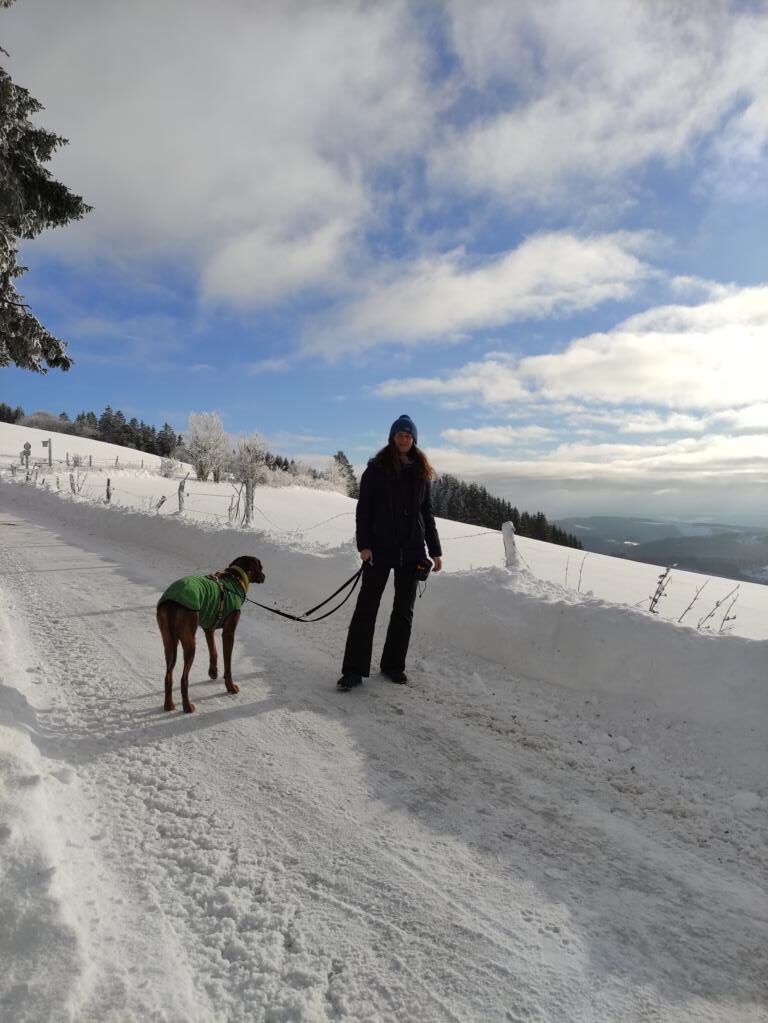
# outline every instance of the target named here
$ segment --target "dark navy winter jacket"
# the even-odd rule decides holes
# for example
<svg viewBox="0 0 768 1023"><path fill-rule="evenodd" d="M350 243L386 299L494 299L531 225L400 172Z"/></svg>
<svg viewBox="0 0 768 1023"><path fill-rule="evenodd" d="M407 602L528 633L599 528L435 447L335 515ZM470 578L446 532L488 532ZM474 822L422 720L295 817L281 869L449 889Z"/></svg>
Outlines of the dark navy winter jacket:
<svg viewBox="0 0 768 1023"><path fill-rule="evenodd" d="M362 475L356 514L356 541L358 550L371 549L375 560L394 565L417 563L425 558L425 547L431 557L441 557L442 553L431 503L431 490L429 481L417 479L415 469L404 469L397 478L383 466L371 461Z"/></svg>

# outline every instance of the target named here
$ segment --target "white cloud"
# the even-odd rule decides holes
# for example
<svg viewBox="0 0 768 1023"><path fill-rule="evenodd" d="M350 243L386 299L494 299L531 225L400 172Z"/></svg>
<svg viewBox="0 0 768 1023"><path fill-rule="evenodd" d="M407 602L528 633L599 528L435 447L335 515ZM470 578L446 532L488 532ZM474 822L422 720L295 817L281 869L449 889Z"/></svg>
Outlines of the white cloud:
<svg viewBox="0 0 768 1023"><path fill-rule="evenodd" d="M729 427L733 430L739 430L760 432L761 431L768 432L768 402L761 402L756 404L737 409L731 409L720 412L713 416L713 420Z"/></svg>
<svg viewBox="0 0 768 1023"><path fill-rule="evenodd" d="M382 397L416 393L471 399L496 406L526 399L531 402L545 399L561 404L569 400L614 405L636 405L705 414L760 403L765 395L768 372L768 286L730 290L720 299L694 306L660 306L626 319L612 330L572 341L562 352L526 357L519 361L491 359L470 363L442 378L389 380L377 386L375 394ZM685 420L655 420L646 418L630 423L631 432L643 432L645 424L658 430L685 429ZM620 423L626 414L618 412Z"/></svg>
<svg viewBox="0 0 768 1023"><path fill-rule="evenodd" d="M235 0L220 0L214 11L204 0L135 0L130 4L94 5L86 0L62 4L22 4L6 13L6 46L12 53L11 73L47 106L41 119L72 142L54 160L54 172L95 206L94 212L79 225L43 236L49 249L116 259L169 259L201 278L207 296L243 304L273 302L307 284L337 286L342 258L356 252L354 239L377 213L371 176L423 147L430 134L436 96L426 82L427 52L404 1L383 5L268 2L255 6Z"/></svg>
<svg viewBox="0 0 768 1023"><path fill-rule="evenodd" d="M289 239L256 230L224 242L203 268L201 282L203 297L212 300L228 300L235 304L253 305L262 302L271 302L277 297L314 285L328 284L331 273L341 274L348 225L339 220L322 225L316 230Z"/></svg>
<svg viewBox="0 0 768 1023"><path fill-rule="evenodd" d="M293 368L293 360L287 357L277 357L273 358L267 358L248 364L246 368L249 373L253 374L286 372Z"/></svg>
<svg viewBox="0 0 768 1023"><path fill-rule="evenodd" d="M411 378L386 380L374 388L377 397L386 398L412 396L433 396L439 399L450 399L479 400L486 404L502 405L514 401L527 401L529 397L514 366L495 358L468 364L456 373L444 378Z"/></svg>
<svg viewBox="0 0 768 1023"><path fill-rule="evenodd" d="M624 434L702 433L710 427L714 417L675 413L661 414L654 411L637 412L620 409L597 412L585 407L567 417L571 426L597 426Z"/></svg>
<svg viewBox="0 0 768 1023"><path fill-rule="evenodd" d="M728 436L710 435L702 438L687 438L663 444L563 444L544 455L522 459L495 457L448 448L430 448L430 457L441 472L500 479L507 477L556 481L591 480L606 483L642 483L649 486L671 479L684 484L713 480L723 485L730 479L768 487L768 461L765 450L765 438L761 435Z"/></svg>
<svg viewBox="0 0 768 1023"><path fill-rule="evenodd" d="M765 381L768 377L768 286L741 289L722 299L695 306L669 306L656 308L629 318L611 331L573 341L563 353L529 357L519 361L519 376L530 381L540 395L556 399L570 397L612 403L642 403L677 409L721 409L758 401L765 396Z"/></svg>
<svg viewBox="0 0 768 1023"><path fill-rule="evenodd" d="M627 189L627 174L655 161L674 166L688 156L700 141L724 129L739 142L739 162L759 169L765 132L762 106L768 67L768 51L764 44L768 23L765 11L745 11L730 3L682 6L614 0L609 5L599 0L557 0L528 5L485 0L471 5L455 0L450 5L453 44L469 84L483 95L491 88L503 98L492 113L448 134L443 147L432 156L435 180L498 194L514 205L533 202L573 204L572 184L579 183L581 196L609 181Z"/></svg>
<svg viewBox="0 0 768 1023"><path fill-rule="evenodd" d="M508 448L518 448L522 442L531 441L542 441L553 436L552 430L536 425L514 427L508 426L490 426L475 428L449 429L442 432L441 436L450 444L456 445L461 448L474 447L484 447L501 449Z"/></svg>
<svg viewBox="0 0 768 1023"><path fill-rule="evenodd" d="M484 261L469 258L463 250L423 259L390 272L390 278L371 281L362 297L345 305L330 324L307 339L306 350L331 355L391 342L411 345L433 340L450 341L465 332L515 321L546 318L591 309L607 301L627 298L654 271L635 254L649 246L649 237L641 233L622 232L581 239L569 233L547 233L531 236L514 250Z"/></svg>
<svg viewBox="0 0 768 1023"><path fill-rule="evenodd" d="M310 433L295 433L288 431L281 431L270 435L264 439L268 444L276 453L280 453L284 450L295 450L298 445L313 445L327 443L328 441L327 437L322 436ZM316 453L311 457L316 458Z"/></svg>

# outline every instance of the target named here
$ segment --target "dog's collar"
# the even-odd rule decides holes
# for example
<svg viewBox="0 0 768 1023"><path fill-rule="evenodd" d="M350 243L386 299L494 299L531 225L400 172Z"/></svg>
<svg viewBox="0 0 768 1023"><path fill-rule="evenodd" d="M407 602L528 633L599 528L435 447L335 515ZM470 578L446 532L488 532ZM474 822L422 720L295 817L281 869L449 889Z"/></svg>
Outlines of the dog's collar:
<svg viewBox="0 0 768 1023"><path fill-rule="evenodd" d="M226 571L231 574L239 576L238 580L243 588L243 591L247 593L250 581L246 572L239 566L231 565Z"/></svg>

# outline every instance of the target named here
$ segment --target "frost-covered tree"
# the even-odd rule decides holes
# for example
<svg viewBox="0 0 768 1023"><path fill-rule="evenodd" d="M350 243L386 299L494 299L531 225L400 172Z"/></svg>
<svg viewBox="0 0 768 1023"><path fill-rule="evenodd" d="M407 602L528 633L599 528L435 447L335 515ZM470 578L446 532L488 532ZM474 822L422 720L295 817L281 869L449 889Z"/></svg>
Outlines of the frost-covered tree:
<svg viewBox="0 0 768 1023"><path fill-rule="evenodd" d="M229 455L230 446L220 418L216 413L193 413L189 414L187 429L184 438L184 447L199 480L205 480L212 471L216 480Z"/></svg>
<svg viewBox="0 0 768 1023"><path fill-rule="evenodd" d="M44 165L67 140L35 125L30 118L44 108L27 90L15 84L5 69L0 66L0 366L13 365L44 374L50 368L69 369L73 361L66 353L66 343L53 336L35 317L16 288L16 282L28 269L17 262L19 241L33 238L47 228L56 227L81 218L91 209L83 200L54 179ZM14 0L0 0L0 8L10 7Z"/></svg>
<svg viewBox="0 0 768 1023"><path fill-rule="evenodd" d="M18 425L50 432L65 432L62 428L63 424L57 415L47 410L38 410L21 418Z"/></svg>
<svg viewBox="0 0 768 1023"><path fill-rule="evenodd" d="M248 479L257 484L263 484L268 479L267 454L266 441L257 433L238 439L237 447L231 463L232 471L236 479L241 483Z"/></svg>

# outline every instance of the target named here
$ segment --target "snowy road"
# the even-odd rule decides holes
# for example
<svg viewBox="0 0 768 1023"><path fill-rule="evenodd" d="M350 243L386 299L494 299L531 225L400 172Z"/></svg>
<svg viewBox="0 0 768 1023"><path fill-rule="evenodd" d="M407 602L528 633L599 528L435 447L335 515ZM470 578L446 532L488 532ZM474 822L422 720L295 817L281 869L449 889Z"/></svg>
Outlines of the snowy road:
<svg viewBox="0 0 768 1023"><path fill-rule="evenodd" d="M43 818L27 822L38 848L13 843L11 830L0 831L0 847L11 850L3 875L0 957L10 966L0 989L0 1008L15 1020L317 1021L333 1019L411 1021L765 1021L768 990L768 907L765 891L765 813L738 813L752 799L748 780L728 777L702 728L653 715L648 705L516 679L497 664L462 653L460 621L451 649L424 628L415 643L414 686L402 689L373 676L360 691L341 695L333 689L348 616L346 610L321 625L303 628L258 611L244 614L235 647L236 698L207 678L203 643L192 673L195 715L162 712L162 658L153 605L167 582L189 571L196 530L183 530L175 550L120 528L120 518L103 514L100 526L57 528L46 503L33 515L10 498L0 506L1 720L15 735L17 758L6 759L5 807L32 791ZM281 568L289 578L295 554L274 549L264 556L270 600L281 601Z"/></svg>

